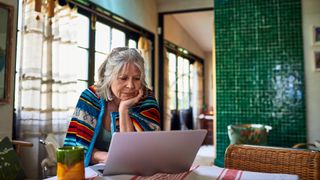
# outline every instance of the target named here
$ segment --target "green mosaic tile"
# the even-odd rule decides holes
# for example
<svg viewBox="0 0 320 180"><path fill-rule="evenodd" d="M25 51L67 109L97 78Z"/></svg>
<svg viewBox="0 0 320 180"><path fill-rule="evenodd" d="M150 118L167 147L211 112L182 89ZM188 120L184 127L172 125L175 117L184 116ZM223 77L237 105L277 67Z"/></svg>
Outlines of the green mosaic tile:
<svg viewBox="0 0 320 180"><path fill-rule="evenodd" d="M225 149L229 145L229 141L227 133L227 126L230 124L236 124L255 123L272 125L273 129L269 134L268 143L273 146L282 146L289 147L296 143L302 142L306 142L306 133L304 91L303 47L302 30L301 3L299 0L272 0L268 1L262 0L255 1L247 0L218 0L214 1L215 11L216 42L217 112L217 157L215 163L217 165L223 166Z"/></svg>

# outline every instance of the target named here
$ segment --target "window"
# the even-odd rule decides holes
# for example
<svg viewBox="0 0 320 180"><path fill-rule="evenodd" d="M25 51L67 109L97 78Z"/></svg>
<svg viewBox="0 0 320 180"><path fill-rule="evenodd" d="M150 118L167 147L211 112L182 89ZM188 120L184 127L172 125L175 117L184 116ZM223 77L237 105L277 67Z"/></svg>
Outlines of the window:
<svg viewBox="0 0 320 180"><path fill-rule="evenodd" d="M116 47L126 46L125 45L125 36L124 32L121 31L115 28L112 28L112 32L111 47L112 47L111 49L115 48Z"/></svg>
<svg viewBox="0 0 320 180"><path fill-rule="evenodd" d="M80 94L82 90L86 88L88 85L88 65L87 61L89 57L89 18L81 14L78 14L76 23L77 29L77 41L78 46L77 53L74 53L75 57L74 57L77 61L77 84L77 88L78 94ZM66 67L71 67L74 65L72 64ZM87 27L88 28L83 28L83 27Z"/></svg>
<svg viewBox="0 0 320 180"><path fill-rule="evenodd" d="M177 90L177 73L176 66L177 60L176 55L172 53L168 53L169 61L169 81L170 103L170 109L177 109L177 103L176 98Z"/></svg>
<svg viewBox="0 0 320 180"><path fill-rule="evenodd" d="M96 73L108 54L112 49L116 47L125 46L126 42L127 41L128 41L128 47L135 48L137 48L137 44L136 40L131 39L127 40L126 39L125 33L122 31L118 29L109 26L109 25L102 23L104 22L97 21L96 24L95 45L95 63L94 72ZM98 79L97 75L95 75L94 81L97 81Z"/></svg>
<svg viewBox="0 0 320 180"><path fill-rule="evenodd" d="M192 64L190 64L190 60L174 53L169 51L168 55L169 59L169 76L170 108L171 110L176 109L187 109L192 106L191 104L192 94L191 89L192 73Z"/></svg>
<svg viewBox="0 0 320 180"><path fill-rule="evenodd" d="M137 42L135 40L129 39L129 43L128 47L131 48L137 48Z"/></svg>
<svg viewBox="0 0 320 180"><path fill-rule="evenodd" d="M48 18L48 8L41 8L41 12L34 12L34 0L26 1L17 1L19 4L19 19L17 43L17 56L15 96L14 129L14 137L18 135L24 138L37 138L49 133L53 133L61 145L73 113L80 111L75 110L75 105L81 92L90 85L94 84L94 75L97 69L112 47L119 46L137 46L139 37L143 34L145 39L150 40L154 46L154 35L136 26L131 26L131 22L120 24L112 21L112 16L99 12L93 4L86 2L87 6L80 4L75 8L71 8L72 3L78 3L78 1L67 1L68 6L61 7L56 5L54 11L55 13L55 18ZM47 1L38 1L42 6L47 5ZM63 2L65 1L56 1L56 4ZM149 49L154 50L153 46Z"/></svg>
<svg viewBox="0 0 320 180"><path fill-rule="evenodd" d="M203 73L203 59L200 58L187 51L186 49L181 48L174 44L168 41L164 41L164 44L167 50L168 63L169 99L169 106L170 110L174 110L178 111L192 108L196 110L200 109L203 101Z"/></svg>
<svg viewBox="0 0 320 180"><path fill-rule="evenodd" d="M91 85L98 80L97 72L100 66L107 56L110 51L115 47L126 46L132 48L137 48L139 38L143 32L145 36L147 33L147 38L151 43L154 50L154 35L138 26L135 25L129 22L125 22L121 24L107 15L99 13L94 14L83 9L79 7L78 12L80 15L81 27L79 32L79 37L83 43L80 43L79 48L80 50L78 56L81 57L80 59L85 61L85 63L79 66L83 69L79 69L79 73L83 75L78 79L86 83L86 86ZM151 77L148 78L153 79L153 73L149 73ZM94 25L95 29L90 28L92 23ZM153 66L154 58L152 55L152 66ZM153 67L148 70L153 71ZM93 16L97 18L89 18ZM154 53L152 49L152 54ZM94 21L91 19L95 19ZM153 87L153 80L152 84Z"/></svg>
<svg viewBox="0 0 320 180"><path fill-rule="evenodd" d="M191 97L190 78L190 65L191 67L189 60L180 56L178 56L178 66L177 64L178 69L177 73L178 85L177 94L178 92L178 109L188 109L190 106L191 108Z"/></svg>
<svg viewBox="0 0 320 180"><path fill-rule="evenodd" d="M138 41L141 36L150 43L150 50L146 50L147 54L151 54L148 59L151 63L149 70L153 71L154 53L154 34L153 34L134 24L123 19L121 22L113 18L112 13L103 12L94 6L86 6L75 1L68 1L68 5L74 3L78 4L76 10L66 6L56 6L59 11L55 12L55 18L49 19L47 9L38 12L34 12L34 3L23 3L19 1L19 10L17 30L17 51L15 91L15 111L17 119L23 126L22 131L35 134L51 130L56 133L65 133L66 129L65 123L69 121L74 109L75 103L81 92L96 80L95 75L99 67L113 47L124 46L133 47L137 48Z"/></svg>
<svg viewBox="0 0 320 180"><path fill-rule="evenodd" d="M96 24L95 44L95 63L94 72L97 72L100 66L105 59L107 55L111 49L111 27L98 21ZM94 81L96 81L98 80L97 73L95 73Z"/></svg>

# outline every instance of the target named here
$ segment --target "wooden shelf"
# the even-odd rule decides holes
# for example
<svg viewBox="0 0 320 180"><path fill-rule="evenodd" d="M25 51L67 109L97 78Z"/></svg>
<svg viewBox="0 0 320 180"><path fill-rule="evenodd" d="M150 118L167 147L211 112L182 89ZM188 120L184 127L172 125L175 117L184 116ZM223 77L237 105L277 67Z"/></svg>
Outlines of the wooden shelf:
<svg viewBox="0 0 320 180"><path fill-rule="evenodd" d="M203 115L205 116L200 116L199 118L200 124L200 128L202 129L206 129L208 131L205 139L203 143L203 144L212 145L213 143L213 116L209 116Z"/></svg>

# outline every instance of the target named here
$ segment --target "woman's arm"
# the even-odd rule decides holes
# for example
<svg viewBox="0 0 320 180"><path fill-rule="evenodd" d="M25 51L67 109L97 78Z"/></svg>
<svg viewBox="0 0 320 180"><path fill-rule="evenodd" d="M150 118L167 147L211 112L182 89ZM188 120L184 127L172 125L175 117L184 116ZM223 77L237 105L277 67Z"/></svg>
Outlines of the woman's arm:
<svg viewBox="0 0 320 180"><path fill-rule="evenodd" d="M120 132L129 132L134 131L134 130L133 126L132 121L129 115L129 108L133 106L138 103L141 98L143 95L143 90L141 89L140 88L139 93L136 97L129 99L125 101L121 101L119 105L119 118Z"/></svg>
<svg viewBox="0 0 320 180"><path fill-rule="evenodd" d="M151 90L148 90L147 95L146 93L145 97L141 98L140 101L130 108L130 112L129 114L123 110L120 110L119 108L119 112L113 113L112 112L111 121L111 125L112 133L117 132L125 132L120 130L120 124L124 124L121 126L124 127L127 121L121 122L120 121L120 112L123 112L122 117L124 117L124 114L127 115L126 118L121 118L122 120L127 119L132 126L133 126L133 130L138 131L150 131L161 130L160 126L161 124L160 119L159 106L157 100L155 99L153 94Z"/></svg>
<svg viewBox="0 0 320 180"><path fill-rule="evenodd" d="M120 132L129 132L134 131L133 125L129 115L129 110L126 108L120 110L120 107L119 109L119 117L120 125L119 123L120 127Z"/></svg>
<svg viewBox="0 0 320 180"><path fill-rule="evenodd" d="M94 142L92 139L94 135L94 132L98 123L98 117L101 111L101 107L98 96L96 96L94 89L90 87L83 91L80 96L78 101L74 112L69 125L64 142L64 146L80 146L84 147L85 159L85 166L88 166L92 156L92 145Z"/></svg>

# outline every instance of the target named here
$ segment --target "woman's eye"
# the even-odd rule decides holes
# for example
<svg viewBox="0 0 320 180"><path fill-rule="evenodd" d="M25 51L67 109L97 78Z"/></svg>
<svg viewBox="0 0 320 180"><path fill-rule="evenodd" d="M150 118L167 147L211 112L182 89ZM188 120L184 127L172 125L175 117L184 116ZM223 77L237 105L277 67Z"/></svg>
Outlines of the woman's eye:
<svg viewBox="0 0 320 180"><path fill-rule="evenodd" d="M124 81L128 79L127 77L119 77L120 80Z"/></svg>
<svg viewBox="0 0 320 180"><path fill-rule="evenodd" d="M134 78L134 80L139 81L140 81L140 77L136 77L138 78Z"/></svg>

